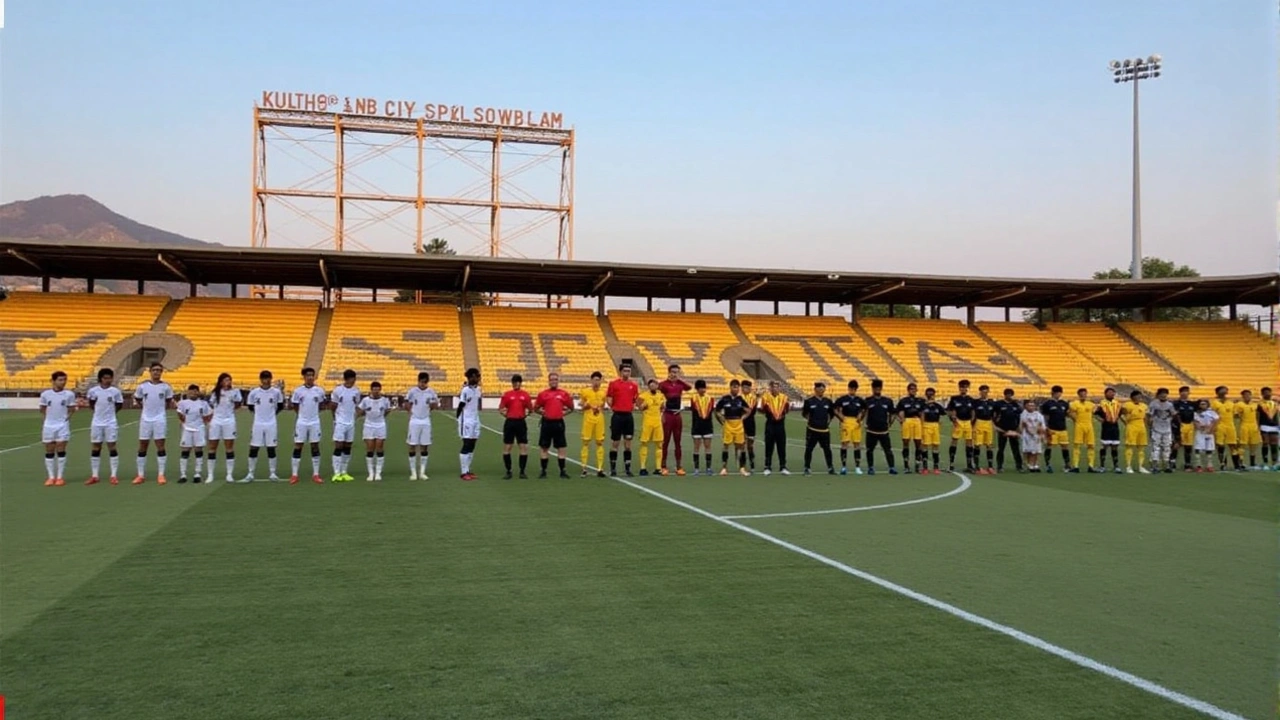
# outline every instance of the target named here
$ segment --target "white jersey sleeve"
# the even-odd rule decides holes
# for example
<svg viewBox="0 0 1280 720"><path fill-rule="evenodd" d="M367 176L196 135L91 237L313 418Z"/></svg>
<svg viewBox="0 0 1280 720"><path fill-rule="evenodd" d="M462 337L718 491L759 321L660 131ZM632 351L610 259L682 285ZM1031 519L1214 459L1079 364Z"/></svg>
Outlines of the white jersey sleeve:
<svg viewBox="0 0 1280 720"><path fill-rule="evenodd" d="M92 424L100 426L114 426L117 422L117 411L124 400L123 393L115 386L104 388L100 385L90 388L87 394L87 398L93 409L93 417Z"/></svg>
<svg viewBox="0 0 1280 720"><path fill-rule="evenodd" d="M70 410L75 404L75 396L73 392L65 390L61 391L46 389L41 394L39 402L41 408L45 409L44 421L45 425L53 426L65 424L69 420Z"/></svg>
<svg viewBox="0 0 1280 720"><path fill-rule="evenodd" d="M365 397L360 403L359 407L365 414L366 424L380 425L385 424L386 416L391 407L390 401L385 397L374 398L370 397Z"/></svg>
<svg viewBox="0 0 1280 720"><path fill-rule="evenodd" d="M355 422L356 409L361 400L361 391L354 387L349 388L344 385L339 385L331 392L331 398L334 405L334 418L336 423L351 424Z"/></svg>

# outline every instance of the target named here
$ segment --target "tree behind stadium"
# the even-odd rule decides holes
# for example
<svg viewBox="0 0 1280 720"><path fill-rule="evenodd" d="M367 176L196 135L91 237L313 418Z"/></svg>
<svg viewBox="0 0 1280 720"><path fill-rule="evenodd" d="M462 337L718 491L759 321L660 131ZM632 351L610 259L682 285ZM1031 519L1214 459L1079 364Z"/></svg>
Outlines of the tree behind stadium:
<svg viewBox="0 0 1280 720"><path fill-rule="evenodd" d="M415 254L452 256L456 256L457 252L449 246L448 241L442 238L436 237L423 244L420 249L415 247ZM457 305L459 301L459 293L452 291L434 291L422 290L421 295L421 302L426 303L448 304ZM418 289L401 289L396 292L395 302L413 303L417 301ZM475 292L467 292L466 297L467 304L472 306L489 304L489 297L483 293Z"/></svg>
<svg viewBox="0 0 1280 720"><path fill-rule="evenodd" d="M1143 278L1150 279L1188 277L1200 277L1200 273L1192 267L1155 257L1144 257L1143 262ZM1222 309L1218 307L1167 307L1156 309L1153 320L1158 321L1217 320L1222 319ZM1132 319L1132 311L1124 309L1108 309L1092 311L1092 320L1108 323L1117 323ZM1107 270L1095 272L1092 278L1097 280L1118 279L1129 279L1131 275L1130 269L1112 268ZM1059 322L1084 322L1085 310L1077 308L1063 308L1059 315ZM1026 322L1037 322L1039 318L1037 309L1024 310L1023 317Z"/></svg>

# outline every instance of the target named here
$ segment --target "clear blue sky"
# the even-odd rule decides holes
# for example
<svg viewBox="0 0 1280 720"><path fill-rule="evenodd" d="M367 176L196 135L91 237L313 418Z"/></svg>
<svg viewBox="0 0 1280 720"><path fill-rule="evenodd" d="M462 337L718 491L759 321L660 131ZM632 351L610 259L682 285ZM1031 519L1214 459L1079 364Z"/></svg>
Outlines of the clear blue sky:
<svg viewBox="0 0 1280 720"><path fill-rule="evenodd" d="M1130 90L1109 81L1107 60L1161 52L1167 73L1143 90L1145 250L1218 274L1274 270L1277 265L1277 10L1264 0L1133 0L1129 2L647 2L371 2L308 1L9 0L0 42L0 201L83 192L138 220L197 238L248 245L251 107L265 88L559 111L577 128L577 256L581 258L990 275L1076 276L1129 262Z"/></svg>

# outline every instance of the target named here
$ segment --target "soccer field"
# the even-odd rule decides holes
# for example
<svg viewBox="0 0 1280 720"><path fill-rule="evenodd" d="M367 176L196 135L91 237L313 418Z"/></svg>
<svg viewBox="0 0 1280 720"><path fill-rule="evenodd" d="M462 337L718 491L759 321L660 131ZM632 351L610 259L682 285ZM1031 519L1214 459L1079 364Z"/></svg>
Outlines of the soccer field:
<svg viewBox="0 0 1280 720"><path fill-rule="evenodd" d="M359 481L343 484L178 485L176 441L169 447L169 486L131 486L136 414L121 413L121 486L82 486L88 473L87 412L75 416L66 487L45 488L37 413L0 413L0 542L3 552L3 601L0 605L0 687L10 719L335 718L967 718L1276 717L1277 531L1280 473L1151 475L847 476L580 478L573 463L570 480L501 480L500 437L486 432L476 455L477 483L457 480L458 442L450 416L437 415L430 482L407 481L403 412L391 416L385 482L366 484L359 452L351 467ZM799 471L802 434L799 423L791 425L790 468ZM570 459L577 460L576 417L570 417ZM291 414L284 414L281 438L291 437Z"/></svg>

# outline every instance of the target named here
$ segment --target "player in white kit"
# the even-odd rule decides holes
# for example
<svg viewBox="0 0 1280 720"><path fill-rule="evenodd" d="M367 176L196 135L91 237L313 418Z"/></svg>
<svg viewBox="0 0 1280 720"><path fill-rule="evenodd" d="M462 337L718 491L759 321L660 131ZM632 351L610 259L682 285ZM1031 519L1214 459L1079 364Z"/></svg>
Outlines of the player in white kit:
<svg viewBox="0 0 1280 720"><path fill-rule="evenodd" d="M66 444L70 436L70 418L77 408L77 400L74 392L66 389L67 375L62 371L55 371L51 376L51 388L42 392L39 401L40 412L43 418L42 439L45 450L45 464L47 472L46 486L60 486L65 485L64 473L66 461Z"/></svg>
<svg viewBox="0 0 1280 720"><path fill-rule="evenodd" d="M211 483L215 476L216 462L219 443L223 444L225 450L226 482L234 482L233 472L235 461L234 445L237 435L235 412L243 405L243 396L240 390L235 388L232 376L224 372L219 375L208 401L212 409L212 418L208 427L207 471L205 476Z"/></svg>
<svg viewBox="0 0 1280 720"><path fill-rule="evenodd" d="M387 433L386 416L393 409L390 400L381 394L382 387L380 382L375 381L370 384L370 394L361 400L358 406L358 414L366 418L362 430L362 439L365 444L368 481L381 481L384 462L384 445Z"/></svg>
<svg viewBox="0 0 1280 720"><path fill-rule="evenodd" d="M320 448L321 430L320 413L326 403L327 393L323 388L315 384L316 373L314 369L309 367L302 370L303 384L293 391L290 402L296 414L290 484L297 484L303 446L309 443L312 468L312 482L322 484L323 480L320 474Z"/></svg>
<svg viewBox="0 0 1280 720"><path fill-rule="evenodd" d="M145 482L146 461L150 442L155 441L158 467L157 483L161 485L165 484L166 453L165 442L167 423L167 412L174 397L173 391L170 385L162 380L164 367L156 361L149 368L150 377L138 385L133 397L141 406L139 425L139 446L137 458L137 475L133 481L134 486Z"/></svg>
<svg viewBox="0 0 1280 720"><path fill-rule="evenodd" d="M278 415L285 407L285 398L282 391L273 385L273 375L269 370L262 370L259 375L260 385L251 390L246 401L253 412L254 420L251 432L248 473L240 482L249 483L254 482L254 473L260 448L266 447L269 467L269 480L274 482L279 479L277 475Z"/></svg>
<svg viewBox="0 0 1280 720"><path fill-rule="evenodd" d="M192 384L187 387L186 397L179 401L176 409L181 425L180 450L180 484L186 483L188 466L193 452L195 457L195 471L193 482L197 484L201 483L201 467L203 463L203 453L207 440L207 426L214 411L208 402L201 397L199 385Z"/></svg>
<svg viewBox="0 0 1280 720"><path fill-rule="evenodd" d="M407 442L409 455L410 480L429 479L427 473L430 447L432 443L432 428L431 415L432 411L439 408L439 399L435 390L429 387L430 375L426 372L419 372L417 385L409 390L403 401L403 406L409 411L408 434Z"/></svg>
<svg viewBox="0 0 1280 720"><path fill-rule="evenodd" d="M109 454L110 484L114 485L118 484L119 459L117 450L118 430L117 412L123 407L124 397L119 388L114 386L114 371L108 368L101 368L97 375L98 384L88 390L86 398L93 411L93 417L90 429L91 455L91 475L85 485L92 485L99 482L102 445L106 444Z"/></svg>
<svg viewBox="0 0 1280 720"><path fill-rule="evenodd" d="M356 372L350 368L343 372L343 383L335 387L330 396L330 404L333 414L333 455L332 459L333 471L332 482L346 482L354 479L348 472L355 433L356 411L361 399L361 392L356 385Z"/></svg>
<svg viewBox="0 0 1280 720"><path fill-rule="evenodd" d="M457 414L458 430L462 443L460 458L461 479L468 482L478 478L471 470L474 453L481 430L480 416L482 392L479 386L481 374L477 368L470 368L465 372L466 384L461 388L458 399Z"/></svg>
<svg viewBox="0 0 1280 720"><path fill-rule="evenodd" d="M1214 472L1214 457L1216 449L1215 434L1218 425L1221 419L1218 413L1211 409L1210 401L1203 400L1198 401L1194 424L1195 429L1194 446L1196 457L1196 472Z"/></svg>

